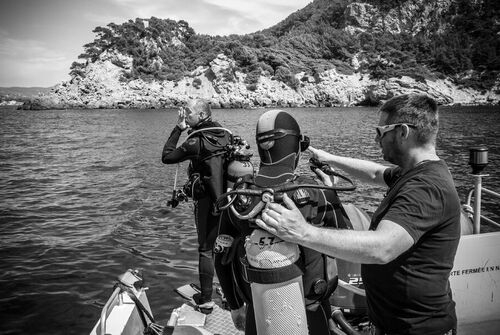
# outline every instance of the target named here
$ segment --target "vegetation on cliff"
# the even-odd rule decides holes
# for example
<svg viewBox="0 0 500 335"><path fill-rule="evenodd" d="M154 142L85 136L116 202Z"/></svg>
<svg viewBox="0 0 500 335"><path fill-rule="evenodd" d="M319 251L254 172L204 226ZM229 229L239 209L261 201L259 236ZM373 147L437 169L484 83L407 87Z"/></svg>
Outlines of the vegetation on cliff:
<svg viewBox="0 0 500 335"><path fill-rule="evenodd" d="M371 22L369 27L352 30L347 29L356 19L347 9L354 2L347 0L315 0L304 8L290 15L287 19L267 29L246 35L210 36L196 33L187 22L156 18L131 20L122 24L111 23L104 27L95 28L96 39L85 45L79 61L72 64L70 73L73 77L84 76L83 68L90 62L95 61L105 50L116 50L133 58L132 67L123 73L123 82L135 79L176 81L199 66L207 66L218 54L223 53L236 61L236 70L248 74L245 80L248 89L252 90L262 74L276 78L294 89L301 84L294 74L304 72L315 77L324 70L334 67L341 73L349 74L356 71L375 79L406 76L419 80L446 77L454 78L457 84L481 90L491 89L500 70L500 2L496 0L448 0L425 1L409 0L365 0L364 3L375 9L384 18L395 13L401 17L408 8L418 11L413 14L413 22L407 22L396 32L388 24L388 20L384 19L380 27ZM444 1L448 3L443 11L434 11L433 7L441 6ZM422 17L429 6L435 17ZM234 73L228 72L225 79L229 81L234 80ZM415 26L424 19L428 20L416 31Z"/></svg>

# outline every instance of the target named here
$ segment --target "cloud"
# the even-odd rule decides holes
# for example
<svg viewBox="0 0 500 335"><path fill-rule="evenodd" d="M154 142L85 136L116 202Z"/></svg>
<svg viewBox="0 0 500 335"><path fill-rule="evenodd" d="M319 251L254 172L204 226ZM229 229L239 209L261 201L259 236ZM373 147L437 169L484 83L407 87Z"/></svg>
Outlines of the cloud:
<svg viewBox="0 0 500 335"><path fill-rule="evenodd" d="M45 46L43 42L32 40L17 40L9 38L2 38L2 43L0 46L0 56L3 58L10 58L19 60L21 59L27 62L34 63L40 63L38 62L46 63L62 61L66 58L63 53Z"/></svg>
<svg viewBox="0 0 500 335"><path fill-rule="evenodd" d="M40 41L26 39L22 40L9 38L5 32L0 32L0 86L52 86L58 82L68 79L69 66L73 62L67 55L62 52L49 47Z"/></svg>
<svg viewBox="0 0 500 335"><path fill-rule="evenodd" d="M282 20L295 11L306 6L311 1L303 0L281 0L265 1L261 0L247 1L242 0L236 1L204 0L208 3L217 7L219 12L227 14L227 22L224 22L222 30L229 34L235 33L236 34L249 33L268 28Z"/></svg>
<svg viewBox="0 0 500 335"><path fill-rule="evenodd" d="M112 22L119 24L135 18L149 18L153 16L162 19L185 20L198 34L220 35L245 34L268 28L282 20L295 11L306 6L310 0L140 0L94 0L78 1L56 0L0 0L0 86L50 86L60 81L68 79L69 67L83 51L83 45L92 41L96 37L91 31L98 26L105 26Z"/></svg>
<svg viewBox="0 0 500 335"><path fill-rule="evenodd" d="M267 28L277 23L296 10L305 7L310 1L306 0L275 0L271 1L255 0L251 1L245 0L191 0L187 1L171 0L158 1L154 0L144 0L140 1L132 0L109 0L122 10L122 12L128 13L128 19L147 18L153 16L164 19L185 20L194 28L197 33L215 35L246 34Z"/></svg>
<svg viewBox="0 0 500 335"><path fill-rule="evenodd" d="M37 62L25 62L21 64L18 61L11 58L0 58L0 86L5 87L15 86L28 87L36 86L45 87L49 87L66 80L70 80L68 74L69 64L62 62L45 61ZM3 70L5 69L10 69L7 71Z"/></svg>
<svg viewBox="0 0 500 335"><path fill-rule="evenodd" d="M124 17L111 14L101 13L92 13L88 12L83 14L83 16L86 20L95 24L95 26L90 30L92 30L97 26L108 26L106 25L112 22L118 24L123 22L128 21L129 18L125 19Z"/></svg>

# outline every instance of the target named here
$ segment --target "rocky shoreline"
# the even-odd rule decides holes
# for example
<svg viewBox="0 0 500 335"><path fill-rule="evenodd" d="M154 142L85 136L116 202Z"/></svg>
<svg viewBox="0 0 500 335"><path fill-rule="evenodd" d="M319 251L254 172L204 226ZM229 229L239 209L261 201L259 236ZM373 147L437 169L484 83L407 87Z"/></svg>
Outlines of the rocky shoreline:
<svg viewBox="0 0 500 335"><path fill-rule="evenodd" d="M500 101L500 79L494 88L487 92L479 92L469 88L459 88L448 79L421 82L409 77L393 78L386 80L373 80L359 73L342 74L333 69L328 70L315 76L300 73L295 75L301 84L296 90L270 76L262 75L256 85L250 90L245 83L246 74L237 71L233 60L222 54L218 55L207 67L199 67L178 82L162 81L153 81L147 82L139 79L127 82L122 79L124 72L130 71L132 64L131 58L115 51L102 53L97 61L87 65L83 76L56 85L51 91L23 104L22 109L69 109L166 108L178 106L193 98L202 98L210 100L215 108L293 107L375 106L396 95L408 93L424 93L434 98L441 105L498 105ZM228 77L234 78L228 81Z"/></svg>

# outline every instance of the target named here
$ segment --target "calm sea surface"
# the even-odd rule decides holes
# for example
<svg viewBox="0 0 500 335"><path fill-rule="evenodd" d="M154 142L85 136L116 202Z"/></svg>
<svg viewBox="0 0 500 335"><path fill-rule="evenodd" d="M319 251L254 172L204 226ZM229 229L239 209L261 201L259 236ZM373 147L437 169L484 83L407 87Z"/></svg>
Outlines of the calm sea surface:
<svg viewBox="0 0 500 335"><path fill-rule="evenodd" d="M172 292L174 288L196 279L197 266L196 237L190 201L174 209L165 206L173 188L176 165L168 166L161 163L161 150L177 118L176 110L112 110L14 111L0 110L0 316L0 334L84 334L89 332L98 318L102 306L110 295L116 276L129 268L142 268L150 290L148 294L155 315L159 322L165 325L171 310L183 301ZM438 142L439 155L449 164L463 201L472 184L468 164L468 147L483 144L489 148L489 177L482 183L486 187L500 192L500 107L456 107L441 109L441 130ZM374 140L374 127L379 118L374 108L314 108L288 110L300 122L304 134L310 135L313 146L338 154L380 161L380 150ZM248 110L214 110L214 118L249 141L257 156L254 138L255 123L264 109ZM342 200L352 202L372 214L383 193L383 189L360 185L356 192L341 194ZM489 214L500 216L499 206L485 197L484 211ZM179 166L179 184L184 184L186 164ZM303 155L300 171L308 174L307 155ZM492 231L487 225L481 229Z"/></svg>

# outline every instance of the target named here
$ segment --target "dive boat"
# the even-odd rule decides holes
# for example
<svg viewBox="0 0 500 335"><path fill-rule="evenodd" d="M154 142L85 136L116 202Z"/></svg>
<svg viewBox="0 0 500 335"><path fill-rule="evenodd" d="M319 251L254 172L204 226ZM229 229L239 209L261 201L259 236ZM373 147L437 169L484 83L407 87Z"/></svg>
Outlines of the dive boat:
<svg viewBox="0 0 500 335"><path fill-rule="evenodd" d="M458 331L459 335L476 334L500 334L500 230L495 232L481 233L480 224L482 220L500 229L500 224L481 214L481 200L483 195L499 199L500 194L482 186L482 178L489 176L481 173L487 164L487 150L484 146L470 149L470 164L473 170L471 175L474 179L474 187L469 191L467 199L463 207L462 233L450 277L450 282L456 307L458 322ZM114 291L102 310L100 318L90 333L92 335L119 335L158 334L189 335L193 334L212 335L243 335L233 325L229 310L224 309L223 304L216 305L212 313L205 315L197 310L189 292L191 288L196 292L196 286L188 284L178 289L178 293L186 298L186 303L172 311L168 324L164 326L156 325L146 294L147 288L142 286L142 278L137 270L129 270L119 276ZM362 316L366 309L359 265L337 260L339 272L339 284L331 299L333 314L331 326L332 334L367 334L367 318ZM351 210L347 213L359 213L350 204ZM356 320L356 324L348 322L352 320ZM223 297L222 292L215 290Z"/></svg>

